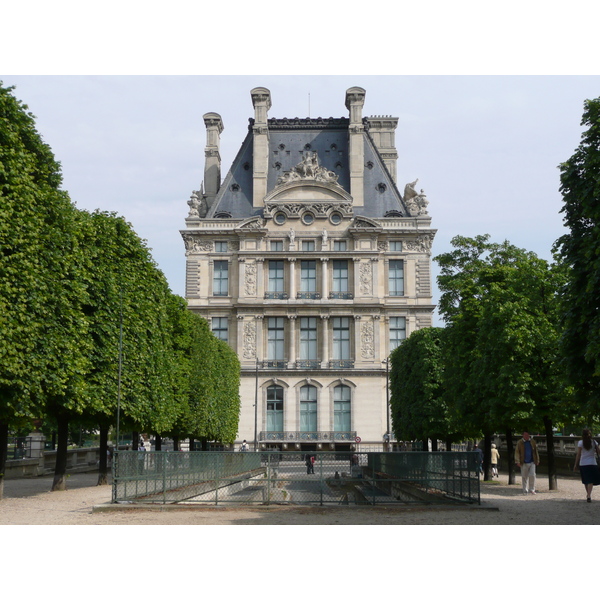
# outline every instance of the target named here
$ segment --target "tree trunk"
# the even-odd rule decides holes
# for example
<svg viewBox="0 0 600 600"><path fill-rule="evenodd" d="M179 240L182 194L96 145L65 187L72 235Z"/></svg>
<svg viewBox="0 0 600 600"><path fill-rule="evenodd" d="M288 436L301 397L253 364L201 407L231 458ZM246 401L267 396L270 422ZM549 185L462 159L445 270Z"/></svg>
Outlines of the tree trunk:
<svg viewBox="0 0 600 600"><path fill-rule="evenodd" d="M208 451L208 441L206 438L202 438L201 441L201 448L204 452Z"/></svg>
<svg viewBox="0 0 600 600"><path fill-rule="evenodd" d="M433 437L435 438L432 438L432 450L433 452L437 452L438 450L438 442L437 437Z"/></svg>
<svg viewBox="0 0 600 600"><path fill-rule="evenodd" d="M190 452L194 451L194 439L195 438L191 437L189 439L189 450Z"/></svg>
<svg viewBox="0 0 600 600"><path fill-rule="evenodd" d="M543 420L545 427L547 450L547 455L548 465L547 465L549 484L549 490L558 490L555 458L555 453L553 436L552 421L549 417L545 416L544 415Z"/></svg>
<svg viewBox="0 0 600 600"><path fill-rule="evenodd" d="M492 479L491 472L491 454L492 434L486 432L484 435L484 481L488 481Z"/></svg>
<svg viewBox="0 0 600 600"><path fill-rule="evenodd" d="M69 421L67 415L60 415L57 419L58 426L57 429L57 434L58 440L56 454L56 463L53 483L50 491L62 491L66 490L66 480L67 460L68 456L67 452L68 440L68 429Z"/></svg>
<svg viewBox="0 0 600 600"><path fill-rule="evenodd" d="M155 451L157 451L157 452L162 450L162 439L160 435L156 433L155 438Z"/></svg>
<svg viewBox="0 0 600 600"><path fill-rule="evenodd" d="M173 439L173 450L175 451L179 451L180 449L180 445L179 438L178 436L174 436Z"/></svg>
<svg viewBox="0 0 600 600"><path fill-rule="evenodd" d="M108 462L107 458L108 448L108 437L109 425L100 425L100 446L99 469L98 485L108 485Z"/></svg>
<svg viewBox="0 0 600 600"><path fill-rule="evenodd" d="M425 438L422 443L422 451L427 452L429 448L428 442L428 438Z"/></svg>
<svg viewBox="0 0 600 600"><path fill-rule="evenodd" d="M450 452L452 449L452 442L450 438L447 438L446 441L446 451Z"/></svg>
<svg viewBox="0 0 600 600"><path fill-rule="evenodd" d="M515 467L514 456L514 448L512 432L511 428L507 428L506 431L507 456L508 474L508 484L512 485L516 483Z"/></svg>
<svg viewBox="0 0 600 600"><path fill-rule="evenodd" d="M133 430L132 435L132 450L137 451L139 446L139 432Z"/></svg>
<svg viewBox="0 0 600 600"><path fill-rule="evenodd" d="M3 497L4 477L8 456L8 422L0 420L0 501Z"/></svg>

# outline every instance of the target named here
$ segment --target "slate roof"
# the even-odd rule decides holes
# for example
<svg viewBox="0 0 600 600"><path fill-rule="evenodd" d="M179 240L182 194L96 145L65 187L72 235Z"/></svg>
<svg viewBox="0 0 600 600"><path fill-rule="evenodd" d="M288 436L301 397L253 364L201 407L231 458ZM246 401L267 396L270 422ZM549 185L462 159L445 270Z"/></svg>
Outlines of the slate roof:
<svg viewBox="0 0 600 600"><path fill-rule="evenodd" d="M349 118L272 119L268 119L269 137L269 165L267 177L267 194L275 187L278 177L301 162L303 154L308 151L317 153L320 165L337 174L339 184L350 194L349 141ZM253 140L252 127L255 119L249 119L249 131L207 214L206 218L218 218L227 215L234 219L242 219L262 214L262 207L253 208L252 203L253 165ZM375 218L383 217L390 211L397 211L404 215L408 215L399 192L368 132L368 118L364 118L365 132L364 159L364 207L354 207L354 215Z"/></svg>

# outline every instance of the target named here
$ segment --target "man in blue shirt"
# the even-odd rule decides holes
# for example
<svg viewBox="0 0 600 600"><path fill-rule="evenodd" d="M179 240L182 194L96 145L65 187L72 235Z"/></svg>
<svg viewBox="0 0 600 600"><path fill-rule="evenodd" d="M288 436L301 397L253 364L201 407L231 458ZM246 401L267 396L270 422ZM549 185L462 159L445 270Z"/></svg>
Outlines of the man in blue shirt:
<svg viewBox="0 0 600 600"><path fill-rule="evenodd" d="M536 482L536 466L539 465L539 455L536 443L530 436L529 431L524 431L522 439L517 444L515 451L515 465L521 469L522 483L523 494L536 494L535 488Z"/></svg>

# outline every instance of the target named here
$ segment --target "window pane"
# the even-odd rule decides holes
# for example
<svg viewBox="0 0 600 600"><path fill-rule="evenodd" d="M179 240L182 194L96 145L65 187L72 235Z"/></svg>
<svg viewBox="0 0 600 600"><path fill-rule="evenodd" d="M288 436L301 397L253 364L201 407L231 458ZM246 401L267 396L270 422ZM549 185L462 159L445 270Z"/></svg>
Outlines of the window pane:
<svg viewBox="0 0 600 600"><path fill-rule="evenodd" d="M283 251L283 241L271 241L270 243L270 247L271 251Z"/></svg>
<svg viewBox="0 0 600 600"><path fill-rule="evenodd" d="M269 287L268 291L273 292L284 292L284 261L269 261L269 281L268 283Z"/></svg>
<svg viewBox="0 0 600 600"><path fill-rule="evenodd" d="M226 241L216 241L215 244L215 252L227 252L228 250L228 246Z"/></svg>
<svg viewBox="0 0 600 600"><path fill-rule="evenodd" d="M391 260L389 263L389 292L390 296L404 296L404 283L403 260Z"/></svg>
<svg viewBox="0 0 600 600"><path fill-rule="evenodd" d="M283 388L280 386L270 386L267 390L267 431L276 432L283 432Z"/></svg>
<svg viewBox="0 0 600 600"><path fill-rule="evenodd" d="M390 241L389 243L389 247L390 251L401 252L402 250L402 242L400 241Z"/></svg>
<svg viewBox="0 0 600 600"><path fill-rule="evenodd" d="M267 350L268 356L268 360L284 360L284 317L270 317L268 320L268 346Z"/></svg>
<svg viewBox="0 0 600 600"><path fill-rule="evenodd" d="M215 261L214 264L213 293L216 296L228 296L228 261Z"/></svg>
<svg viewBox="0 0 600 600"><path fill-rule="evenodd" d="M405 317L390 317L390 352L399 346L402 341L406 338L406 321Z"/></svg>
<svg viewBox="0 0 600 600"><path fill-rule="evenodd" d="M345 317L335 317L333 320L333 360L347 360L351 358L350 349L350 337L349 318Z"/></svg>
<svg viewBox="0 0 600 600"><path fill-rule="evenodd" d="M334 390L334 431L351 431L351 389L347 386L339 385Z"/></svg>
<svg viewBox="0 0 600 600"><path fill-rule="evenodd" d="M228 321L227 317L212 317L212 332L217 338L222 340L226 342L228 341Z"/></svg>
<svg viewBox="0 0 600 600"><path fill-rule="evenodd" d="M300 393L300 430L304 432L317 432L317 389L313 386L306 385L301 388Z"/></svg>
<svg viewBox="0 0 600 600"><path fill-rule="evenodd" d="M334 251L346 251L347 247L347 243L344 239L339 241L334 241Z"/></svg>
<svg viewBox="0 0 600 600"><path fill-rule="evenodd" d="M317 360L317 317L302 317L300 321L300 360Z"/></svg>
<svg viewBox="0 0 600 600"><path fill-rule="evenodd" d="M302 250L305 251L314 251L315 249L315 242L313 241L303 241L302 244Z"/></svg>
<svg viewBox="0 0 600 600"><path fill-rule="evenodd" d="M348 262L345 260L333 260L333 292L348 292Z"/></svg>
<svg viewBox="0 0 600 600"><path fill-rule="evenodd" d="M301 292L316 292L316 261L301 261Z"/></svg>

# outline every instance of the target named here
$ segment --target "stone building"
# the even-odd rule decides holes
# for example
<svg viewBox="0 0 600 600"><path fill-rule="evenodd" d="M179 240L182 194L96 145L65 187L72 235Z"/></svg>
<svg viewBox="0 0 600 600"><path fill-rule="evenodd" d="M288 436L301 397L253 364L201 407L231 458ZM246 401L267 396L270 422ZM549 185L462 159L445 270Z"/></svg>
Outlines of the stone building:
<svg viewBox="0 0 600 600"><path fill-rule="evenodd" d="M394 136L399 119L388 116L362 117L366 91L357 86L346 91L347 118L268 118L272 96L266 88L251 89L254 117L249 120L248 133L225 178L221 179L220 137L225 127L217 112L204 115L207 134L204 182L188 201L190 209L182 235L186 252L186 295L190 309L209 320L214 333L237 351L242 364L240 417L237 446L245 439L261 448L296 450L351 450L359 443L362 449L379 450L391 447L386 358L411 331L432 325L431 248L434 235L424 193L416 191L417 180L406 185L401 194L397 185L397 153Z"/></svg>

